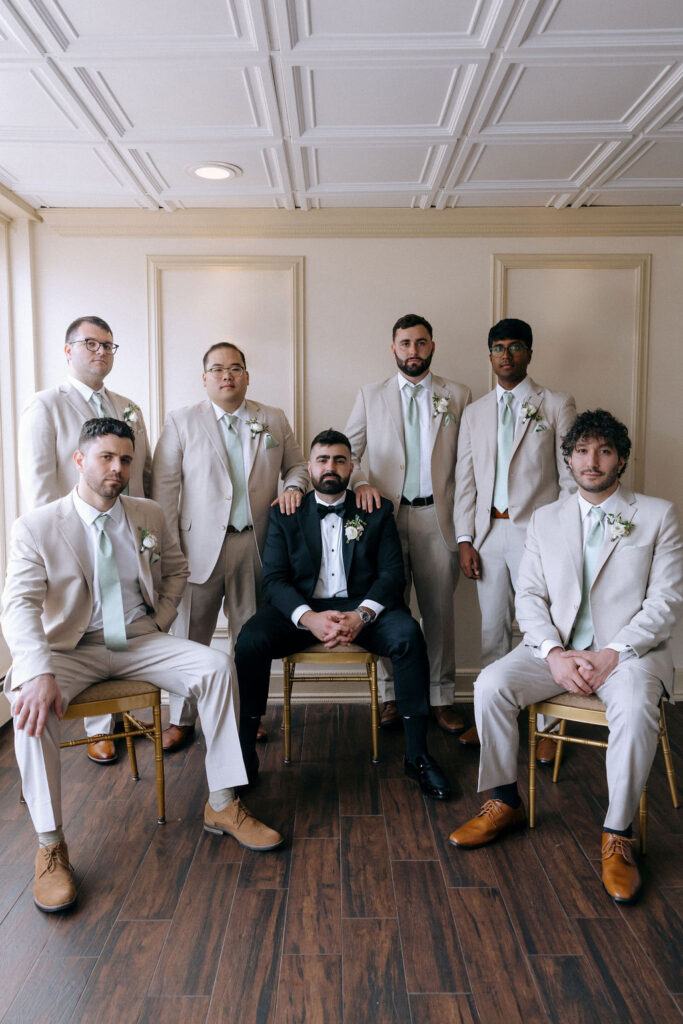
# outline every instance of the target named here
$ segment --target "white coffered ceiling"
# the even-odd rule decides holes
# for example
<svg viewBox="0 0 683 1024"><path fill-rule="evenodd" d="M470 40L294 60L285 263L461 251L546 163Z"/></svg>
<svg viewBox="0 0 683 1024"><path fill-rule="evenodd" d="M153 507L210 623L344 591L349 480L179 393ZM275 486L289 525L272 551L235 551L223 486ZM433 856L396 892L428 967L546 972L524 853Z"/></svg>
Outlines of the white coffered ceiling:
<svg viewBox="0 0 683 1024"><path fill-rule="evenodd" d="M155 209L238 207L293 208L644 205L683 205L683 4L679 0L0 0L0 184L34 207L136 207ZM243 175L228 181L205 181L188 170L209 160L239 165Z"/></svg>

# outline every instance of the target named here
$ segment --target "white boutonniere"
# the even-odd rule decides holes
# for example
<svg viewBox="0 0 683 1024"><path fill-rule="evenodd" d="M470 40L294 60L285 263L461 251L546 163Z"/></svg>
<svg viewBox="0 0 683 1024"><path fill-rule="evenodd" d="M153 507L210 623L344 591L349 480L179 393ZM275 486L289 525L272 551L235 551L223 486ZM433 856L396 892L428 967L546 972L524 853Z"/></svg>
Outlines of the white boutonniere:
<svg viewBox="0 0 683 1024"><path fill-rule="evenodd" d="M267 424L258 420L255 416L251 419L247 420L247 424L251 433L252 438L256 438L260 434L268 430Z"/></svg>
<svg viewBox="0 0 683 1024"><path fill-rule="evenodd" d="M123 421L133 428L140 428L136 426L141 422L141 411L138 406L131 402L129 402L124 409L122 415Z"/></svg>
<svg viewBox="0 0 683 1024"><path fill-rule="evenodd" d="M542 431L547 429L547 425L543 423L542 418L536 406L527 401L522 406L522 421L524 422L531 421L536 423L535 431Z"/></svg>
<svg viewBox="0 0 683 1024"><path fill-rule="evenodd" d="M359 540L362 536L364 532L366 524L364 520L362 520L358 514L352 519L348 520L345 524L344 528L346 543Z"/></svg>
<svg viewBox="0 0 683 1024"><path fill-rule="evenodd" d="M161 556L159 552L159 542L157 536L153 533L141 527L138 527L141 545L139 549L141 553L148 553L150 558L150 564L154 564L160 560Z"/></svg>
<svg viewBox="0 0 683 1024"><path fill-rule="evenodd" d="M433 408L433 416L434 418L440 415L447 413L450 395L440 396L433 394L432 398ZM451 416L451 421L453 421L453 417Z"/></svg>
<svg viewBox="0 0 683 1024"><path fill-rule="evenodd" d="M629 521L623 520L620 513L609 513L604 517L611 528L610 540L615 541L623 536L628 536L632 530L634 524Z"/></svg>

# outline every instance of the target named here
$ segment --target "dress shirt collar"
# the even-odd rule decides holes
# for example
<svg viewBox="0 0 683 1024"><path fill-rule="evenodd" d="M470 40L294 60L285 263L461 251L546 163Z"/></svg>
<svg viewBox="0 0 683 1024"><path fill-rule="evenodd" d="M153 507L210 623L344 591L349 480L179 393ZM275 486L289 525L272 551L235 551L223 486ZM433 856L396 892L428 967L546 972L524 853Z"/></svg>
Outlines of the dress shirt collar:
<svg viewBox="0 0 683 1024"><path fill-rule="evenodd" d="M606 514L610 513L618 503L620 492L620 484L610 496L597 506L591 503L584 498L577 491L577 495L580 509L582 523L589 514L592 508L597 507L601 507Z"/></svg>
<svg viewBox="0 0 683 1024"><path fill-rule="evenodd" d="M521 382L508 392L513 396L513 406L517 401L521 406L528 398L532 392L531 385L527 376ZM496 394L497 402L499 405L506 390L501 387L499 383L496 383Z"/></svg>
<svg viewBox="0 0 683 1024"><path fill-rule="evenodd" d="M103 513L84 501L77 492L77 487L72 491L74 505L79 516L84 523L89 526L93 524L98 517ZM122 505L118 496L113 506L106 512L118 526L124 514Z"/></svg>
<svg viewBox="0 0 683 1024"><path fill-rule="evenodd" d="M86 402L90 402L93 394L97 394L103 398L105 398L107 393L104 385L96 391L81 381L70 375L67 379L70 384L79 392Z"/></svg>
<svg viewBox="0 0 683 1024"><path fill-rule="evenodd" d="M314 490L314 495L317 505L325 505L330 508L334 508L345 503L346 499L346 494L349 492L345 492L342 497L338 500L332 503L324 501L323 499L319 497L318 493Z"/></svg>
<svg viewBox="0 0 683 1024"><path fill-rule="evenodd" d="M228 413L215 403L211 402L217 421L220 421L225 415L234 416L241 420L246 421L247 417L246 412L246 398L241 405L232 413Z"/></svg>
<svg viewBox="0 0 683 1024"><path fill-rule="evenodd" d="M421 384L425 392L430 392L433 388L433 380L431 372L430 370L423 379L415 383ZM406 385L414 386L413 382L407 378L399 371L397 374L399 387L402 391Z"/></svg>

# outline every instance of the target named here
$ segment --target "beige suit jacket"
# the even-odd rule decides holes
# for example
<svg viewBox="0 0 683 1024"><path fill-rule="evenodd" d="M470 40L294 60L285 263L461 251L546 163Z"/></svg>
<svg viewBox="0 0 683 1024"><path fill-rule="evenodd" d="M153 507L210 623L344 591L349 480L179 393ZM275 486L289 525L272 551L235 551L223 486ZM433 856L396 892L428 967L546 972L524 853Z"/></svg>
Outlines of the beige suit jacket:
<svg viewBox="0 0 683 1024"><path fill-rule="evenodd" d="M19 434L19 469L23 493L30 508L39 507L68 494L77 483L79 474L72 459L84 421L96 417L93 409L68 381L57 387L38 392L28 401L21 418ZM150 493L151 451L142 414L136 407L139 422L129 424L135 433L135 454L131 468L129 491L131 496L144 497ZM131 404L130 400L107 389L106 394L116 411L118 418L123 419L124 409Z"/></svg>
<svg viewBox="0 0 683 1024"><path fill-rule="evenodd" d="M534 510L556 500L559 494L573 492L576 486L562 455L561 442L577 416L574 397L544 388L528 378L532 390L528 401L536 407L542 421L517 419L508 477L509 517L516 526L526 527ZM475 547L479 549L490 529L496 462L498 413L495 389L466 408L460 431L456 469L455 498L455 536L471 536Z"/></svg>
<svg viewBox="0 0 683 1024"><path fill-rule="evenodd" d="M356 467L351 480L352 486L365 479L394 504L394 513L398 511L405 478L405 450L403 412L397 373L388 379L365 386L360 389L345 429L351 444L353 461ZM444 398L448 403L446 411L431 417L431 473L434 501L441 536L450 551L456 548L453 515L455 479L454 473L459 431L464 410L471 400L471 393L468 387L432 374L433 394L437 399ZM360 461L367 449L368 476L360 470Z"/></svg>
<svg viewBox="0 0 683 1024"><path fill-rule="evenodd" d="M190 583L204 584L216 565L228 527L232 495L232 484L224 438L211 402L207 399L196 405L174 411L168 415L154 453L152 476L152 496L163 508L173 534L178 537L190 567ZM284 486L298 486L305 492L309 485L307 467L300 447L282 410L246 400L248 419L256 419L267 428L251 437L247 454L247 487L256 542L261 555L266 536L270 506L278 493L278 481L281 476Z"/></svg>
<svg viewBox="0 0 683 1024"><path fill-rule="evenodd" d="M2 600L2 628L13 659L10 685L13 690L39 674L53 672L51 651L72 651L87 630L92 618L94 569L84 526L70 495L23 515L14 523L6 582ZM170 534L161 508L154 502L144 499L120 497L138 556L139 580L142 595L160 629L167 632L175 617L188 575L186 559ZM157 536L160 559L152 563L149 550L140 550L140 533L143 529Z"/></svg>
<svg viewBox="0 0 683 1024"><path fill-rule="evenodd" d="M674 506L667 501L631 492L622 487L613 511L634 526L628 535L612 540L608 525L591 589L590 600L597 650L614 643L630 646L646 669L670 689L674 671L668 641L683 604L683 538ZM545 639L567 648L582 598L583 546L580 506L575 494L535 511L528 528L525 549L519 572L516 596L516 614L526 645L538 649Z"/></svg>

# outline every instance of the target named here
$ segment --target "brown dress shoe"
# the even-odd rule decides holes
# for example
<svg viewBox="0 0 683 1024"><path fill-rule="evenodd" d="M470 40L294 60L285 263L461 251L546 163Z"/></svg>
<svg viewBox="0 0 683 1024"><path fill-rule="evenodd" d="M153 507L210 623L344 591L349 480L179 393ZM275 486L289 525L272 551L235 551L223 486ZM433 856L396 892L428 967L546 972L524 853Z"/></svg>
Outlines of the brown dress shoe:
<svg viewBox="0 0 683 1024"><path fill-rule="evenodd" d="M87 755L90 760L103 765L111 764L116 762L118 756L116 750L114 740L101 740L88 743L87 748Z"/></svg>
<svg viewBox="0 0 683 1024"><path fill-rule="evenodd" d="M33 893L34 901L37 907L47 913L62 911L73 905L76 899L76 891L72 875L72 868L69 862L67 844L63 841L40 848L36 854Z"/></svg>
<svg viewBox="0 0 683 1024"><path fill-rule="evenodd" d="M167 754L180 750L184 747L192 740L194 733L194 726L179 726L171 724L162 732L162 744L163 752Z"/></svg>
<svg viewBox="0 0 683 1024"><path fill-rule="evenodd" d="M634 858L632 850L632 840L625 837L606 832L602 832L602 880L605 890L612 899L619 902L632 902L638 895L642 882Z"/></svg>
<svg viewBox="0 0 683 1024"><path fill-rule="evenodd" d="M398 721L399 717L396 701L385 701L382 705L380 711L380 727L385 728L393 725Z"/></svg>
<svg viewBox="0 0 683 1024"><path fill-rule="evenodd" d="M256 737L256 742L265 743L268 741L268 733L260 718L259 719Z"/></svg>
<svg viewBox="0 0 683 1024"><path fill-rule="evenodd" d="M476 748L480 747L480 742L476 726L474 725L461 734L459 738L459 743L465 746Z"/></svg>
<svg viewBox="0 0 683 1024"><path fill-rule="evenodd" d="M537 741L536 752L536 759L539 764L546 765L553 764L557 747L556 740L548 736L544 736Z"/></svg>
<svg viewBox="0 0 683 1024"><path fill-rule="evenodd" d="M515 809L498 799L491 799L484 804L480 813L475 817L471 819L449 836L449 842L456 846L472 848L484 845L490 842L507 829L522 827L526 820L525 809L522 803Z"/></svg>
<svg viewBox="0 0 683 1024"><path fill-rule="evenodd" d="M449 734L454 735L464 730L464 721L460 715L456 712L452 706L446 705L444 706L435 706L431 709L434 717L438 725L441 729Z"/></svg>
<svg viewBox="0 0 683 1024"><path fill-rule="evenodd" d="M275 849L284 843L284 838L275 830L270 828L255 818L239 798L231 802L222 811L215 811L207 800L204 816L204 829L208 832L219 835L224 834L231 835L241 845L249 849L257 851L266 851Z"/></svg>

